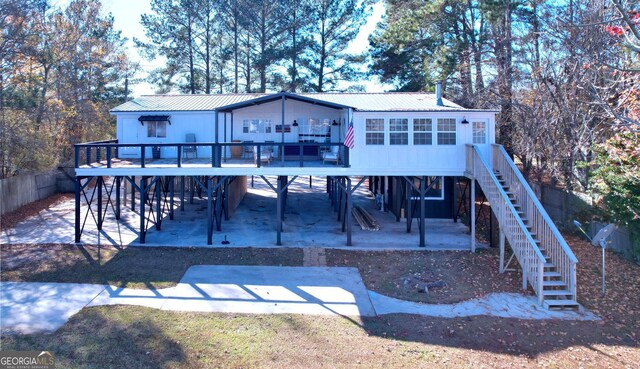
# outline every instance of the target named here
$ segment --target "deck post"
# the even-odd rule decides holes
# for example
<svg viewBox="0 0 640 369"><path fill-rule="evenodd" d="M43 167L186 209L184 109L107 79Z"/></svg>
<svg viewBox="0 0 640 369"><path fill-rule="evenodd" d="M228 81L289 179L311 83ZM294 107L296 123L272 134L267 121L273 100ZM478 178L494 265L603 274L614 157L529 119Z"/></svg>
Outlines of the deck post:
<svg viewBox="0 0 640 369"><path fill-rule="evenodd" d="M425 207L426 185L426 178L427 177L423 176L420 181L420 247L426 247L425 240L425 221L426 211Z"/></svg>
<svg viewBox="0 0 640 369"><path fill-rule="evenodd" d="M172 176L167 178L169 178L169 214L170 220L174 220L174 193L175 177Z"/></svg>
<svg viewBox="0 0 640 369"><path fill-rule="evenodd" d="M500 258L500 267L499 272L504 274L505 270L504 260L505 258L505 235L501 227L499 230L499 238Z"/></svg>
<svg viewBox="0 0 640 369"><path fill-rule="evenodd" d="M184 211L184 207L185 189L185 178L184 176L180 176L180 211L182 212Z"/></svg>
<svg viewBox="0 0 640 369"><path fill-rule="evenodd" d="M476 211L475 206L476 194L476 190L475 177L471 180L470 201L470 225L471 247L471 251L475 253L476 245Z"/></svg>
<svg viewBox="0 0 640 369"><path fill-rule="evenodd" d="M405 180L406 192L406 209L405 213L406 217L406 229L407 233L411 233L412 223L412 216L413 218L412 209L412 198L413 190L411 185L409 182Z"/></svg>
<svg viewBox="0 0 640 369"><path fill-rule="evenodd" d="M161 182L163 177L156 177L155 187L155 191L156 209L156 230L161 230L162 214L161 204L162 188L162 182Z"/></svg>
<svg viewBox="0 0 640 369"><path fill-rule="evenodd" d="M135 211L135 186L133 185L131 185L131 189L130 193L131 197L131 202L130 207L131 205L131 211ZM135 183L135 176L132 176L132 182Z"/></svg>
<svg viewBox="0 0 640 369"><path fill-rule="evenodd" d="M102 210L103 194L102 189L103 177L98 175L97 180L97 185L96 183L97 189L97 228L100 232L102 229L103 220L102 217L103 217Z"/></svg>
<svg viewBox="0 0 640 369"><path fill-rule="evenodd" d="M283 222L282 215L283 211L282 206L282 180L278 176L276 193L277 197L277 226L276 224L277 232L277 244L278 246L282 245L281 239L282 225L282 220ZM283 106L284 108L284 101Z"/></svg>
<svg viewBox="0 0 640 369"><path fill-rule="evenodd" d="M146 237L145 222L145 206L147 191L147 178L142 175L140 183L140 204L139 208L140 214L140 243L144 245Z"/></svg>
<svg viewBox="0 0 640 369"><path fill-rule="evenodd" d="M229 214L228 196L229 186L230 181L229 177L226 177L225 179L223 193L223 209L225 217L226 222L230 219Z"/></svg>
<svg viewBox="0 0 640 369"><path fill-rule="evenodd" d="M347 195L346 206L346 215L345 213L347 232L347 246L352 246L352 227L353 217L351 216L352 212L352 185L351 178L347 176L346 179L346 191Z"/></svg>
<svg viewBox="0 0 640 369"><path fill-rule="evenodd" d="M213 192L212 191L212 177L207 177L207 244L212 246L212 234L213 230L212 223L213 214L212 201Z"/></svg>
<svg viewBox="0 0 640 369"><path fill-rule="evenodd" d="M81 177L76 177L74 182L75 188L75 243L80 243L81 237L81 213L80 215L81 207Z"/></svg>
<svg viewBox="0 0 640 369"><path fill-rule="evenodd" d="M188 177L190 178L189 195L189 203L192 204L193 204L194 194L194 181L193 177Z"/></svg>
<svg viewBox="0 0 640 369"><path fill-rule="evenodd" d="M115 218L116 220L120 220L121 212L121 193L122 177L118 176L115 178L116 184L116 189L115 187L116 192L115 197L116 195L115 213Z"/></svg>
<svg viewBox="0 0 640 369"><path fill-rule="evenodd" d="M222 177L217 177L216 184L215 209L216 231L221 232L221 226L223 207L223 195L222 186L220 182Z"/></svg>

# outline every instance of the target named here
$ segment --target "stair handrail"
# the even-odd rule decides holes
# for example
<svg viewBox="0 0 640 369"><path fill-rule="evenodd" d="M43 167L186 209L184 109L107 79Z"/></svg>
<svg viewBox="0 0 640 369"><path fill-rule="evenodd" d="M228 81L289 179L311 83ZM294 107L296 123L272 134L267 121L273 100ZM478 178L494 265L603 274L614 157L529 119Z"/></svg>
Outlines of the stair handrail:
<svg viewBox="0 0 640 369"><path fill-rule="evenodd" d="M551 219L541 203L524 177L513 161L514 160L505 160L506 162L523 185L523 187L534 205L543 218L546 224L558 241L560 245L572 263L578 263L578 260ZM499 149L503 156L509 157L503 145L497 144L493 144L491 145Z"/></svg>
<svg viewBox="0 0 640 369"><path fill-rule="evenodd" d="M492 210L498 217L501 227L506 226L505 236L509 241L516 257L522 267L523 275L523 289L529 283L534 290L540 305L544 304L544 265L546 260L520 216L501 185L491 167L483 157L476 145L467 144L467 156L473 156L471 178L477 179L490 202ZM477 170L482 170L479 176Z"/></svg>
<svg viewBox="0 0 640 369"><path fill-rule="evenodd" d="M527 229L520 217L519 217L515 208L509 199L505 192L499 184L499 182L497 178L490 168L491 168L479 151L476 145L472 145L468 144L474 151L474 153L484 166L484 168L487 172L498 190L503 200L514 217L519 226L525 235L530 244L539 260L544 263L546 260L530 234ZM474 178L476 173L473 173Z"/></svg>

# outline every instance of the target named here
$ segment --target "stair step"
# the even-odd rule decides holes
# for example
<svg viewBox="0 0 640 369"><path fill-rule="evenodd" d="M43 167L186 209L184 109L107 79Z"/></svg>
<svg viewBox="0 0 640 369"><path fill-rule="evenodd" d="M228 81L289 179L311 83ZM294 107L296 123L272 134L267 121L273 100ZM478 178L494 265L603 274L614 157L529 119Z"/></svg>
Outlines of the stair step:
<svg viewBox="0 0 640 369"><path fill-rule="evenodd" d="M579 309L580 305L575 301L571 300L546 300L545 299L544 304L547 309Z"/></svg>
<svg viewBox="0 0 640 369"><path fill-rule="evenodd" d="M543 293L544 296L568 296L572 295L571 292L565 289L561 289L563 290L544 290ZM548 301L552 301L554 300L550 300Z"/></svg>
<svg viewBox="0 0 640 369"><path fill-rule="evenodd" d="M546 287L562 287L566 286L566 283L560 280L545 280L547 281L543 281L543 288Z"/></svg>
<svg viewBox="0 0 640 369"><path fill-rule="evenodd" d="M556 277L560 277L562 276L561 273L554 271L546 271L543 273L543 277L550 277L548 278Z"/></svg>
<svg viewBox="0 0 640 369"><path fill-rule="evenodd" d="M553 263L545 262L543 265L544 268L552 268L556 266Z"/></svg>

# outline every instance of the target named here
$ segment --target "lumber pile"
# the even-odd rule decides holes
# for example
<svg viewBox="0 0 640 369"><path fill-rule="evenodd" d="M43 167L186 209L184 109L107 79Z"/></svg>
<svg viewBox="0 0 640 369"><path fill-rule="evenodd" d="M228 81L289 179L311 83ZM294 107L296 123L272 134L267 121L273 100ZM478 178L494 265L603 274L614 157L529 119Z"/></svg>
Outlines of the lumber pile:
<svg viewBox="0 0 640 369"><path fill-rule="evenodd" d="M352 214L360 226L362 230L375 231L381 230L377 221L364 209L361 206L355 205L352 210Z"/></svg>

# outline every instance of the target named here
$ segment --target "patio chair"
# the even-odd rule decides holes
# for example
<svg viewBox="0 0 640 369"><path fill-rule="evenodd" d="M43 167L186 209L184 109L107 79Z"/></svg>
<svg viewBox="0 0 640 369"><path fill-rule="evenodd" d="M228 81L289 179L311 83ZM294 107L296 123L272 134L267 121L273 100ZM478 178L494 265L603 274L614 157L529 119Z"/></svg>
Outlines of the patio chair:
<svg viewBox="0 0 640 369"><path fill-rule="evenodd" d="M258 159L260 162L260 164L265 163L270 164L272 157L272 152L268 151L265 151L263 147L262 149L261 147L260 158L258 158L258 153L257 146L254 146L253 149L254 161L255 159L256 164L258 164Z"/></svg>
<svg viewBox="0 0 640 369"><path fill-rule="evenodd" d="M337 166L339 162L340 152L340 148L337 144L333 146L332 145L330 151L322 153L322 161L324 165L327 162L335 162Z"/></svg>
<svg viewBox="0 0 640 369"><path fill-rule="evenodd" d="M186 158L188 154L193 154L196 159L197 157L197 149L195 145L190 145L188 146L182 146L183 153L183 157ZM195 134L191 133L187 133L185 137L185 142L188 143L194 143L196 142L196 138Z"/></svg>
<svg viewBox="0 0 640 369"><path fill-rule="evenodd" d="M250 158L254 156L254 147L250 145L246 145L254 142L252 141L242 141L243 145L242 158Z"/></svg>

